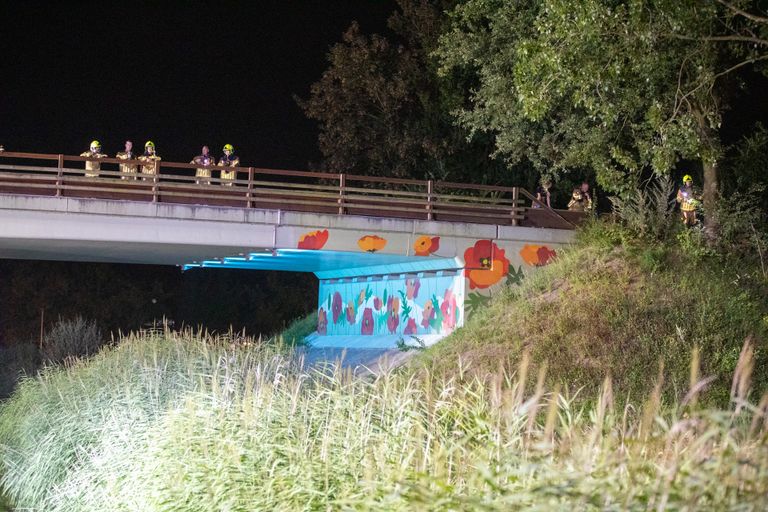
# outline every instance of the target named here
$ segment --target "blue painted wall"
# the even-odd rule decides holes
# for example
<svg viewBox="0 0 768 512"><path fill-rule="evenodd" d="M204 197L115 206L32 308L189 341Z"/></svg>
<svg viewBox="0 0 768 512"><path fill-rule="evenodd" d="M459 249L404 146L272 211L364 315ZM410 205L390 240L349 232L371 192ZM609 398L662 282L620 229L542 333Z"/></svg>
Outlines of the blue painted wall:
<svg viewBox="0 0 768 512"><path fill-rule="evenodd" d="M450 271L434 275L392 276L355 279L341 279L321 280L319 287L318 324L317 333L323 335L390 335L448 334L464 323L464 295L465 279L460 273Z"/></svg>

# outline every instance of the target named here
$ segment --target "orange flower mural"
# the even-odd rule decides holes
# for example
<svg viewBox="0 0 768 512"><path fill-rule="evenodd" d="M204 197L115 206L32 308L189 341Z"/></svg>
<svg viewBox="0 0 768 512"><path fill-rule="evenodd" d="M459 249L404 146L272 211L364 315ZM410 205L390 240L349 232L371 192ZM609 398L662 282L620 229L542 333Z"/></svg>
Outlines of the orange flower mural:
<svg viewBox="0 0 768 512"><path fill-rule="evenodd" d="M439 249L439 243L440 237L435 237L421 236L415 241L414 245L415 255L420 256L427 256L435 252Z"/></svg>
<svg viewBox="0 0 768 512"><path fill-rule="evenodd" d="M490 240L478 240L473 247L468 248L464 253L465 267L465 277L469 278L470 289L479 288L487 288L495 284L508 274L509 270L509 261L505 256L505 251Z"/></svg>
<svg viewBox="0 0 768 512"><path fill-rule="evenodd" d="M318 230L306 233L299 238L297 246L298 249L319 250L324 246L328 239L329 234L327 229L325 230Z"/></svg>
<svg viewBox="0 0 768 512"><path fill-rule="evenodd" d="M358 245L361 250L368 252L376 252L383 249L387 245L387 240L378 236L374 235L366 235L358 240Z"/></svg>
<svg viewBox="0 0 768 512"><path fill-rule="evenodd" d="M528 264L534 266L544 266L551 262L556 256L556 251L550 249L546 246L540 245L535 245L527 244L520 251L521 258Z"/></svg>

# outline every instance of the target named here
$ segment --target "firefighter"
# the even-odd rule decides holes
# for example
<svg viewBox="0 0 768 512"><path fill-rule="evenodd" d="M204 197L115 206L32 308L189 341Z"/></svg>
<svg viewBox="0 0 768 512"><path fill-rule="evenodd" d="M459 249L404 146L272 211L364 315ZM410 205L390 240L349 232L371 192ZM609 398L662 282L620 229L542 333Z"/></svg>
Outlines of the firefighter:
<svg viewBox="0 0 768 512"><path fill-rule="evenodd" d="M119 164L119 169L122 175L121 180L135 180L137 179L136 175L137 167L136 165L127 163L123 164ZM131 140L126 140L124 151L121 151L116 154L116 158L122 160L133 160L137 157L132 150L133 145Z"/></svg>
<svg viewBox="0 0 768 512"><path fill-rule="evenodd" d="M155 144L151 141L147 141L145 144L145 150L143 155L139 156L138 160L146 163L141 166L141 174L152 176L157 174L157 162L162 159L156 154ZM145 181L149 179L148 177L142 177Z"/></svg>
<svg viewBox="0 0 768 512"><path fill-rule="evenodd" d="M583 193L581 187L577 187L573 189L571 201L567 205L569 211L578 211L582 212L585 211L586 201Z"/></svg>
<svg viewBox="0 0 768 512"><path fill-rule="evenodd" d="M689 175L685 175L683 178L683 185L678 191L676 201L680 204L680 208L684 225L689 226L693 226L697 224L698 220L696 216L696 211L697 207L700 203L698 194L693 187L693 178Z"/></svg>
<svg viewBox="0 0 768 512"><path fill-rule="evenodd" d="M541 208L542 204L547 206L547 207L551 208L551 194L550 190L551 184L551 180L546 178L541 180L540 186L536 189L535 193L536 193L535 197L537 201L532 201L532 208Z"/></svg>
<svg viewBox="0 0 768 512"><path fill-rule="evenodd" d="M224 156L221 157L218 164L221 167L228 167L233 168L238 167L240 162L238 157L234 154L234 147L230 144L226 144L223 148ZM233 169L229 171L222 170L220 174L222 185L229 186L233 186L237 175L237 171Z"/></svg>
<svg viewBox="0 0 768 512"><path fill-rule="evenodd" d="M208 146L203 146L201 154L193 158L193 159L190 163L195 165L208 166L215 165L215 159L210 155ZM211 168L196 168L196 184L200 184L211 185Z"/></svg>
<svg viewBox="0 0 768 512"><path fill-rule="evenodd" d="M107 155L101 152L101 143L97 140L93 140L90 145L90 149L87 151L80 154L81 157L98 158L96 159L108 157ZM85 162L85 177L98 177L100 172L100 165L99 161L89 160Z"/></svg>
<svg viewBox="0 0 768 512"><path fill-rule="evenodd" d="M583 181L580 187L581 192L584 199L584 207L586 211L592 211L593 205L591 194L589 191L589 185L587 181Z"/></svg>

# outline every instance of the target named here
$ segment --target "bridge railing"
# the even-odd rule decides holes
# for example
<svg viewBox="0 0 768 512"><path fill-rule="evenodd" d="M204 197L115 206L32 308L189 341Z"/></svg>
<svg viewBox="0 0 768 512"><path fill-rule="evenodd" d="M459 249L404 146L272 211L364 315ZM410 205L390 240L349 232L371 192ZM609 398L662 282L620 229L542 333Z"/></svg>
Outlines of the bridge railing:
<svg viewBox="0 0 768 512"><path fill-rule="evenodd" d="M0 152L0 193L85 198L95 198L168 203L274 209L305 212L447 221L573 229L584 217L581 213L551 209L539 203L536 209L528 206L537 203L530 193L519 187L506 187L432 181L249 167L228 168L162 161L149 162L111 158L93 158L55 154ZM221 170L235 171L235 180L221 179ZM195 177L198 168L208 168L212 177ZM90 171L83 169L88 161L98 162L100 169Z"/></svg>

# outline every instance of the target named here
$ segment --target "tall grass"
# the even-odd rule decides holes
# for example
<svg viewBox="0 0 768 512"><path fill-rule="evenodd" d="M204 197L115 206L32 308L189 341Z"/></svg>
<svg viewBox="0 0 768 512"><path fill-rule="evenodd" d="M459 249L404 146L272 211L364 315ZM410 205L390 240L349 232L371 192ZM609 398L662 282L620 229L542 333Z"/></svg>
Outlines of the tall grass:
<svg viewBox="0 0 768 512"><path fill-rule="evenodd" d="M0 443L2 447L2 485L18 507L50 511L429 510L551 510L564 508L614 510L760 510L768 506L768 399L749 396L755 349L750 342L743 347L733 382L730 409L697 409L695 398L702 389L698 358L691 363L691 391L679 407L663 406L658 390L618 410L610 379L606 379L589 406L575 406L574 392L545 389L545 369L534 370L525 356L513 373L501 370L489 379L472 378L460 365L450 377L389 371L364 380L339 367L304 368L299 360L277 348L168 333L152 337L131 337L87 362L47 370L38 378L24 381L14 396L0 408ZM526 387L529 372L535 373L534 385Z"/></svg>

